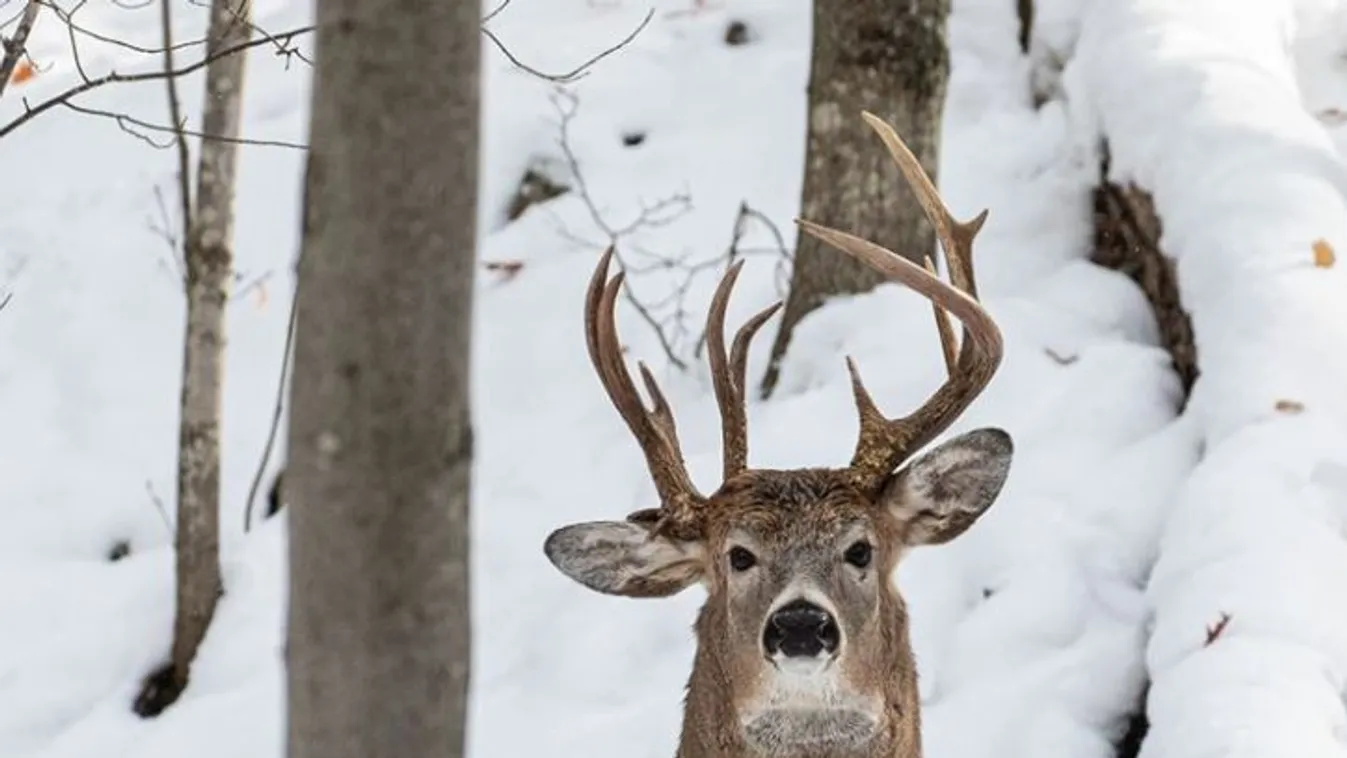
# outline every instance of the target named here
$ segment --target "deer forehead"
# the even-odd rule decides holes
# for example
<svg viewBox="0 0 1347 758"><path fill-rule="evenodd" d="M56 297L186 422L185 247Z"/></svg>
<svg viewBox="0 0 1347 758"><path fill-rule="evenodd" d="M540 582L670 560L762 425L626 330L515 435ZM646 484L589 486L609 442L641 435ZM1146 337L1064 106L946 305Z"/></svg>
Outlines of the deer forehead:
<svg viewBox="0 0 1347 758"><path fill-rule="evenodd" d="M731 479L711 499L709 511L715 522L711 531L714 541L749 539L767 546L830 544L846 535L875 529L875 507L849 484L842 472L826 469L802 469L798 470L750 470Z"/></svg>

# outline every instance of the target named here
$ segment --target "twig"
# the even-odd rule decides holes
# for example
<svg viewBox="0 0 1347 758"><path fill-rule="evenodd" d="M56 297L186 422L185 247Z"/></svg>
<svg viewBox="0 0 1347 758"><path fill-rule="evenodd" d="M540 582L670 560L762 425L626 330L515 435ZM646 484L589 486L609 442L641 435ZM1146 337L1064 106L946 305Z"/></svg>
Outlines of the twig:
<svg viewBox="0 0 1347 758"><path fill-rule="evenodd" d="M0 310L2 310L8 306L13 297L13 292L9 292L4 295L3 299L0 299Z"/></svg>
<svg viewBox="0 0 1347 758"><path fill-rule="evenodd" d="M4 93L12 77L20 59L26 52L26 46L27 40L35 23L40 6L39 0L27 0L17 27L13 35L7 39L0 39L4 52L3 59L0 59L0 96Z"/></svg>
<svg viewBox="0 0 1347 758"><path fill-rule="evenodd" d="M85 115L95 116L112 120L126 133L139 139L156 149L168 149L178 145L180 154L186 157L187 151L185 137L194 137L207 141L226 142L234 144L291 149L305 152L309 149L307 145L281 140L271 140L208 134L182 126L174 127L148 122L133 116L78 105L66 100L61 106ZM147 135L137 132L132 126L152 131L170 134L172 138L162 141L155 141Z"/></svg>
<svg viewBox="0 0 1347 758"><path fill-rule="evenodd" d="M162 226L158 226L151 220L149 224L150 231L154 232L163 239L169 248L170 256L177 274L179 283L185 288L186 282L185 261L181 258L182 250L180 246L180 240L169 228L171 224L163 192L160 186L155 184L153 191Z"/></svg>
<svg viewBox="0 0 1347 758"><path fill-rule="evenodd" d="M75 32L95 40L135 52L146 54L159 54L165 52L163 47L146 47L105 35L82 26L75 22L73 16L85 3L81 2L74 10L68 11L50 0L34 0L39 4L56 14L60 21ZM176 50L202 45L205 40L194 40L185 42L173 44L171 49Z"/></svg>
<svg viewBox="0 0 1347 758"><path fill-rule="evenodd" d="M607 235L610 244L616 247L617 242L641 226L648 213L645 207L635 220L620 228L615 228L607 222L597 206L580 169L578 160L570 146L569 126L578 108L578 101L573 94L559 88L554 93L552 100L559 114L559 146L576 187L577 193L587 209L595 225ZM623 289L625 298L654 331L668 360L681 371L686 369L686 363L677 355L665 330L643 302L636 297L629 281ZM680 215L692 209L690 198L683 194L656 205L661 208L676 205L681 208ZM628 269L627 261L621 252L617 251L615 257L623 271ZM663 223L669 223L673 219L666 219Z"/></svg>
<svg viewBox="0 0 1347 758"><path fill-rule="evenodd" d="M189 239L192 222L192 197L190 175L190 151L182 132L185 122L182 114L180 100L175 77L169 77L165 80L170 118L174 125L177 148L176 152L178 189L180 197L181 229L181 238L184 244ZM168 72L175 69L172 26L171 0L161 0L161 32L163 44L163 69ZM183 281L186 285L186 276L184 271ZM124 122L118 120L119 127Z"/></svg>
<svg viewBox="0 0 1347 758"><path fill-rule="evenodd" d="M516 67L530 74L545 80L557 83L570 83L586 76L594 65L630 44L648 26L656 11L651 8L637 27L619 42L603 50L569 71L557 74L546 73L525 63L515 56L499 38L485 24L502 12L511 0L505 0L482 20L481 31L494 46Z"/></svg>
<svg viewBox="0 0 1347 758"><path fill-rule="evenodd" d="M269 39L257 38L226 47L192 64L179 68L130 74L120 74L114 71L100 77L70 88L36 105L30 105L25 98L25 112L0 128L0 137L4 137L42 113L66 102L74 97L94 89L113 84L160 80L184 76L204 68L213 61L268 43ZM311 25L297 28L275 37L286 40L314 31Z"/></svg>
<svg viewBox="0 0 1347 758"><path fill-rule="evenodd" d="M296 327L298 292L297 285L292 295L287 333L283 349L282 364L273 409L269 431L263 451L250 486L245 508L244 529L245 534L251 530L254 508L254 504L275 443L283 413L285 394L292 358L292 345Z"/></svg>
<svg viewBox="0 0 1347 758"><path fill-rule="evenodd" d="M480 23L483 25L487 24L509 6L512 0L502 0L494 9L481 19Z"/></svg>
<svg viewBox="0 0 1347 758"><path fill-rule="evenodd" d="M786 264L791 258L779 229L765 215L742 202L736 216L732 241L725 254L706 260L691 263L689 254L674 256L657 254L632 243L617 245L640 230L667 226L692 210L692 200L686 190L653 203L641 203L639 212L625 224L617 225L608 220L591 192L570 142L570 126L578 109L578 101L573 93L559 87L553 94L553 104L559 115L558 146L571 177L574 191L587 211L591 221L608 239L603 242L583 239L558 223L559 234L581 246L598 248L613 245L618 266L627 274L627 285L623 290L624 298L650 327L671 365L685 371L688 364L676 347L696 335L693 357L699 357L705 337L703 325L695 332L688 326L693 315L686 305L692 286L701 274L728 266L738 258L753 255L769 255L777 258L777 289L784 294L788 279ZM634 275L676 271L679 275L673 290L655 302L642 298L632 284ZM774 248L744 248L740 244L750 221L757 221L767 227L776 243ZM655 311L673 309L665 318L656 317Z"/></svg>
<svg viewBox="0 0 1347 758"><path fill-rule="evenodd" d="M787 250L779 228L763 213L750 207L746 201L741 202L736 214L730 244L725 255L720 260L712 261L707 263L720 263L723 259L723 269L728 270L739 258L744 258L759 252L778 255L776 268L778 293L784 297L788 280L783 278L782 273L785 269L785 264L791 260L792 256ZM778 247L764 251L741 248L740 244L747 232L747 224L748 220L756 220L766 226L776 241ZM694 357L700 358L706 343L706 331L703 327L693 352Z"/></svg>
<svg viewBox="0 0 1347 758"><path fill-rule="evenodd" d="M145 482L145 487L153 505L159 513L166 527L167 527L171 536L174 531L174 526L171 518L163 501L154 489L152 482L148 478Z"/></svg>

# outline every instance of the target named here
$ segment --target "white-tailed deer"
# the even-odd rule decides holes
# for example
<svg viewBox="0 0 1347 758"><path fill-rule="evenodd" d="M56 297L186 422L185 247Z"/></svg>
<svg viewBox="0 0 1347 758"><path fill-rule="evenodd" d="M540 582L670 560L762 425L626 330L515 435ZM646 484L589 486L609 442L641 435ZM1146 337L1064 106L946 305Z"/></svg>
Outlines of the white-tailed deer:
<svg viewBox="0 0 1347 758"><path fill-rule="evenodd" d="M709 594L696 622L697 651L688 687L678 758L912 758L921 756L918 689L904 602L891 579L906 548L946 542L964 532L996 499L1008 474L1013 448L1008 433L991 427L968 432L907 461L952 423L986 387L1002 358L1001 332L976 300L971 246L987 212L964 224L954 220L915 158L888 124L866 113L920 201L945 251L951 284L870 241L800 220L802 229L932 300L949 376L924 405L907 417L889 420L879 411L849 359L860 433L849 467L771 470L748 468L745 398L746 361L750 340L778 306L759 312L738 331L727 355L723 315L741 265L729 268L710 305L706 341L723 429L723 484L709 497L697 492L685 468L670 407L644 363L639 368L654 407L647 410L625 365L615 329L614 309L623 275L605 281L613 250L602 255L584 303L588 350L606 391L643 450L661 506L631 514L626 520L573 524L551 533L543 549L563 574L597 592L634 597L667 597L700 581ZM964 324L962 344L958 347L946 311Z"/></svg>

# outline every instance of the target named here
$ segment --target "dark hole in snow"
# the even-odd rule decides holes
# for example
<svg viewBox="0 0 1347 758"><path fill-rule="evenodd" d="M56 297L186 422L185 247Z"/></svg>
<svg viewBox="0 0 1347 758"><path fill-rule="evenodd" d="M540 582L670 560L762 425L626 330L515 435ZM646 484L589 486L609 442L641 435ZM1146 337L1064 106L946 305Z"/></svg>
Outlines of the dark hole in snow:
<svg viewBox="0 0 1347 758"><path fill-rule="evenodd" d="M174 666L170 663L166 663L149 674L143 682L142 687L133 704L133 711L142 718L154 718L175 702L182 692L174 676Z"/></svg>
<svg viewBox="0 0 1347 758"><path fill-rule="evenodd" d="M738 20L733 20L727 25L724 35L724 43L730 46L740 46L750 42L749 28L745 22Z"/></svg>
<svg viewBox="0 0 1347 758"><path fill-rule="evenodd" d="M108 560L111 562L117 562L128 556L131 552L130 543L125 540L119 540L113 544L108 553Z"/></svg>
<svg viewBox="0 0 1347 758"><path fill-rule="evenodd" d="M627 132L622 135L622 142L625 147L635 147L643 144L647 136L645 132Z"/></svg>
<svg viewBox="0 0 1347 758"><path fill-rule="evenodd" d="M982 593L983 599L990 599L995 593L995 589L987 587L989 588L983 588Z"/></svg>

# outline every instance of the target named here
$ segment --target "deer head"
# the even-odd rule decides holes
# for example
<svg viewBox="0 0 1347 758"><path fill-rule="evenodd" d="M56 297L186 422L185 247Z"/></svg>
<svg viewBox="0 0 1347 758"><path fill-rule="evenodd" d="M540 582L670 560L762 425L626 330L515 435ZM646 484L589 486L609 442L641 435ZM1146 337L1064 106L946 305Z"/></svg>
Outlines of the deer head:
<svg viewBox="0 0 1347 758"><path fill-rule="evenodd" d="M885 122L865 113L919 198L945 251L951 283L875 244L799 219L801 229L931 299L948 371L947 381L915 412L896 420L884 417L866 390L854 362L847 360L859 417L859 437L849 466L839 469L766 470L748 468L744 368L750 341L780 304L758 313L739 329L727 354L724 336L725 308L742 263L729 268L715 293L707 324L707 345L723 432L723 484L707 496L695 489L683 462L672 411L650 371L641 363L639 371L654 408L646 408L626 368L615 331L614 308L624 275L605 281L613 250L604 253L591 280L584 310L589 354L609 396L640 445L660 499L659 507L633 513L624 520L581 523L558 529L545 541L545 554L562 573L594 591L631 597L665 597L700 582L709 594L696 625L698 651L689 685L679 757L747 757L920 756L918 699L904 603L890 578L907 547L944 543L965 531L994 502L1006 478L1013 450L1006 432L986 427L954 438L913 457L961 414L988 384L1001 359L1000 331L976 300L971 251L986 212L963 224L954 220L914 156ZM964 324L959 346L946 312Z"/></svg>

